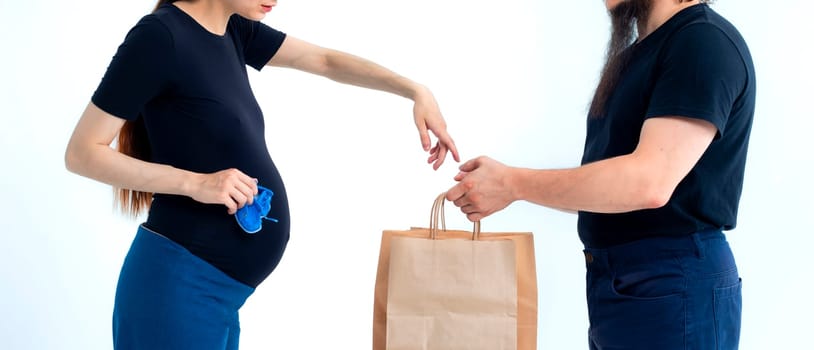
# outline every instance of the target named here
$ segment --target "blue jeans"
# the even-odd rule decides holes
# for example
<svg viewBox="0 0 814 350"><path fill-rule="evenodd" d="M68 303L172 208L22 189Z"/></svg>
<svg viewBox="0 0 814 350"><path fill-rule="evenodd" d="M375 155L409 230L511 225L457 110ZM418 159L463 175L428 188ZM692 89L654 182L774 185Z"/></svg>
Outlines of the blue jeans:
<svg viewBox="0 0 814 350"><path fill-rule="evenodd" d="M117 285L113 317L113 332L114 350L148 349L153 350L189 349L204 350L237 350L240 331L238 310L255 289L235 280L174 242L141 226L138 231L124 262Z"/></svg>
<svg viewBox="0 0 814 350"><path fill-rule="evenodd" d="M741 317L741 283L733 255L723 233L717 230L700 232L681 238L650 238L604 249L584 249L587 271L587 298L590 324L589 342L591 350L653 350L734 350L738 348Z"/></svg>

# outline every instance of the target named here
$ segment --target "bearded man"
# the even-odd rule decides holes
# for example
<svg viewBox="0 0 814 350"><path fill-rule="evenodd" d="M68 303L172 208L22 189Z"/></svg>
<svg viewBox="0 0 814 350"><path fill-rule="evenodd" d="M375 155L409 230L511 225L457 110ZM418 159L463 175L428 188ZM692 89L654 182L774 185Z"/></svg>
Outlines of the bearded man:
<svg viewBox="0 0 814 350"><path fill-rule="evenodd" d="M707 1L665 0L605 0L611 18L612 31L605 65L589 109L582 165L572 169L526 169L507 166L482 155L463 164L446 196L473 221L478 221L518 200L578 213L578 234L585 248L587 300L590 324L589 349L693 349L738 349L741 314L741 280L724 232L735 228L742 188L747 150L755 105L755 73L748 47L735 27L708 6Z"/></svg>

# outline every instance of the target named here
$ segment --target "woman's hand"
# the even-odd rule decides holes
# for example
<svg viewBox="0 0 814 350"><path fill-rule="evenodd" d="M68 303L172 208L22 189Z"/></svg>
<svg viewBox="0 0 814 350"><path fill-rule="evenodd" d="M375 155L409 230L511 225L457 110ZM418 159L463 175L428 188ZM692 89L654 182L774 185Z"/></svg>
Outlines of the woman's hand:
<svg viewBox="0 0 814 350"><path fill-rule="evenodd" d="M193 181L189 190L188 196L199 202L210 204L221 204L226 206L230 215L235 214L238 209L246 205L251 205L255 196L258 192L256 179L249 176L236 169L227 169L221 171L209 174L197 174L197 178Z"/></svg>
<svg viewBox="0 0 814 350"><path fill-rule="evenodd" d="M442 165L446 157L448 151L452 153L453 157L456 162L460 161L459 154L454 142L446 129L446 124L435 99L428 89L425 88L418 91L414 99L415 103L413 110L415 123L420 135L421 143L424 150L430 153L427 163L433 163L433 169L436 170ZM430 149L431 141L428 131L431 131L438 139L437 144Z"/></svg>
<svg viewBox="0 0 814 350"><path fill-rule="evenodd" d="M346 53L318 46L288 35L267 65L292 68L326 77L338 82L392 93L414 100L414 120L419 132L423 149L431 154L427 163L433 163L433 168L437 170L443 163L448 151L451 151L455 160L460 161L457 149L446 130L446 126L436 101L428 89L382 66L363 58ZM429 130L438 138L437 144L431 148Z"/></svg>

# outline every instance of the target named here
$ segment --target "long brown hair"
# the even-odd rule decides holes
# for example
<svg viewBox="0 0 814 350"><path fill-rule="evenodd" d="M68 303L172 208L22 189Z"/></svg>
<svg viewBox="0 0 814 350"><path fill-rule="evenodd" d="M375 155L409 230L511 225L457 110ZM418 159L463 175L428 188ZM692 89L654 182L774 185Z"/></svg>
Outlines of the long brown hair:
<svg viewBox="0 0 814 350"><path fill-rule="evenodd" d="M589 117L594 118L602 117L606 111L606 104L612 92L615 88L631 57L630 45L637 35L636 28L637 22L646 20L652 8L653 0L633 0L620 3L613 9L609 11L611 17L612 31L606 54L606 61L601 73L600 80L596 89L589 108ZM711 4L714 0L698 0L703 4ZM689 2L693 0L678 0L680 3Z"/></svg>
<svg viewBox="0 0 814 350"><path fill-rule="evenodd" d="M116 150L120 152L134 158L147 161L150 157L151 151L143 118L141 113L136 120L130 121L126 121L118 133ZM153 193L122 188L114 188L115 193L114 198L114 204L118 205L122 212L134 217L147 210L150 206ZM160 6L177 1L178 0L159 0L153 10L154 13Z"/></svg>

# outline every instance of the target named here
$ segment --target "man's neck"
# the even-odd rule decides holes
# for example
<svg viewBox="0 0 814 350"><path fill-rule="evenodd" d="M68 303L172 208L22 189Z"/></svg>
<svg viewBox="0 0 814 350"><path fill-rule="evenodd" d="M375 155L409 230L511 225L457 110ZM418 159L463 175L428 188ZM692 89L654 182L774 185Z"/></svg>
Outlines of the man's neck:
<svg viewBox="0 0 814 350"><path fill-rule="evenodd" d="M677 0L654 0L650 13L646 22L639 22L638 27L638 41L642 40L657 29L680 11L688 7L699 4L698 0L680 2Z"/></svg>

